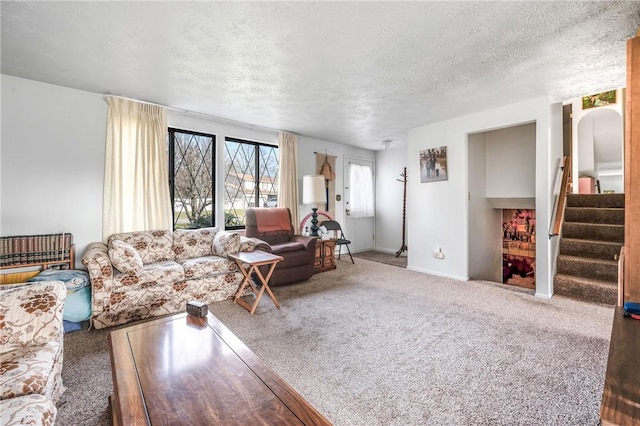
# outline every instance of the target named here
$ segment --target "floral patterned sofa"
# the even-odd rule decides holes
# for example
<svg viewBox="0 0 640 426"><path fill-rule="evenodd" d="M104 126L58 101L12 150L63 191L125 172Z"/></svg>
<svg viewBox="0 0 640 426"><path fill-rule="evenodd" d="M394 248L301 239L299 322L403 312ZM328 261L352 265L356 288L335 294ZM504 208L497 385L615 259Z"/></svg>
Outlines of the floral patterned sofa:
<svg viewBox="0 0 640 426"><path fill-rule="evenodd" d="M89 244L81 260L88 270L92 287L92 306L91 323L97 329L126 323L132 321L186 310L187 301L197 300L207 304L232 298L238 289L243 277L235 262L227 258L228 254L240 251L254 251L255 241L235 233L221 230L217 227L181 230L155 230L115 234L110 236L106 244L99 242Z"/></svg>
<svg viewBox="0 0 640 426"><path fill-rule="evenodd" d="M64 390L61 377L63 358L63 307L67 291L64 284L59 281L4 285L0 287L0 424L4 426L25 424L34 425L53 425L57 411L55 404Z"/></svg>

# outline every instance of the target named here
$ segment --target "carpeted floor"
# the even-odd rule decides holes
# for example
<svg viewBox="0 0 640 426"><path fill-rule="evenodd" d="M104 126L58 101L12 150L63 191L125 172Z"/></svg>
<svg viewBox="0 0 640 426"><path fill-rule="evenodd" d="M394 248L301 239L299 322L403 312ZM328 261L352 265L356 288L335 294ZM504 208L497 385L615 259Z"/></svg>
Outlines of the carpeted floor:
<svg viewBox="0 0 640 426"><path fill-rule="evenodd" d="M360 259L353 266L348 258L338 262L338 269L315 275L310 281L273 289L282 306L278 311L268 298L263 298L254 316L229 301L212 304L209 309L268 365L336 425L597 425L608 351L613 309L604 305L595 305L559 297L548 300L537 299L527 291L514 287L478 281L460 282ZM59 407L57 425L108 425L107 398L111 391L111 376L107 346L107 330L75 332L65 336L65 355L63 375L67 389Z"/></svg>
<svg viewBox="0 0 640 426"><path fill-rule="evenodd" d="M352 254L354 258L364 259L381 263L387 264L404 268L406 268L407 264L407 259L406 255L403 255L396 257L395 254L391 254L384 252L373 250L369 250L361 252Z"/></svg>

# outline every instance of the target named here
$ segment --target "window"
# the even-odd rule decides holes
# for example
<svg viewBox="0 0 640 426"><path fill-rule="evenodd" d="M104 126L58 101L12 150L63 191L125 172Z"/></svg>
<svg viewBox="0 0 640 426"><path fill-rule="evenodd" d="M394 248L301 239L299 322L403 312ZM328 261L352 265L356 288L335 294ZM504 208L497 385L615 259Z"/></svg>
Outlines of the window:
<svg viewBox="0 0 640 426"><path fill-rule="evenodd" d="M277 146L231 138L225 138L225 188L224 195L225 229L243 228L245 224L245 209L251 207L277 207L278 170L279 159Z"/></svg>
<svg viewBox="0 0 640 426"><path fill-rule="evenodd" d="M170 189L173 207L173 223L174 229L187 228L197 228L215 226L214 211L215 201L213 188L215 183L215 136L211 135L169 128L168 136L169 158L169 171Z"/></svg>
<svg viewBox="0 0 640 426"><path fill-rule="evenodd" d="M374 217L374 212L373 172L372 168L368 165L349 163L350 171L350 180L351 216L355 218Z"/></svg>

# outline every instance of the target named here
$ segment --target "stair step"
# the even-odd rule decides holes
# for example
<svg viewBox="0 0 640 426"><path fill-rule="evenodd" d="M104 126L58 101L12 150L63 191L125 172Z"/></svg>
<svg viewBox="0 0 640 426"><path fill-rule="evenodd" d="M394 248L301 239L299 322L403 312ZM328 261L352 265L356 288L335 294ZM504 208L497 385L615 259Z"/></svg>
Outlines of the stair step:
<svg viewBox="0 0 640 426"><path fill-rule="evenodd" d="M562 228L562 238L568 238L615 242L624 243L624 225L598 224L571 222L564 222Z"/></svg>
<svg viewBox="0 0 640 426"><path fill-rule="evenodd" d="M586 278L557 274L554 278L554 293L560 295L576 299L597 303L602 303L611 305L617 303L617 283L608 282Z"/></svg>
<svg viewBox="0 0 640 426"><path fill-rule="evenodd" d="M564 255L606 260L617 260L620 250L623 245L623 243L566 238L560 238L559 247L559 254Z"/></svg>
<svg viewBox="0 0 640 426"><path fill-rule="evenodd" d="M611 260L607 260L591 259L575 256L559 255L557 259L557 274L588 278L617 283L618 275L618 262Z"/></svg>
<svg viewBox="0 0 640 426"><path fill-rule="evenodd" d="M567 207L592 207L615 208L624 208L625 202L625 195L622 193L618 194L567 194Z"/></svg>
<svg viewBox="0 0 640 426"><path fill-rule="evenodd" d="M603 224L611 224L624 225L625 217L625 213L624 208L606 208L584 207L566 207L564 220L568 222L594 223Z"/></svg>

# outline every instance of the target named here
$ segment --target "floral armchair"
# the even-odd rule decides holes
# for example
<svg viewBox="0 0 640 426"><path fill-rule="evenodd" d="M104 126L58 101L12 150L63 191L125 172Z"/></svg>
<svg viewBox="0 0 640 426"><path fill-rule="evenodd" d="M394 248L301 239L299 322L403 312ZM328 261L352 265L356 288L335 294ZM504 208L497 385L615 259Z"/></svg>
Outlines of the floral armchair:
<svg viewBox="0 0 640 426"><path fill-rule="evenodd" d="M0 423L4 426L18 424L51 425L55 422L56 410L55 403L64 390L61 377L63 357L63 307L66 295L65 285L59 281L31 283L0 286Z"/></svg>

